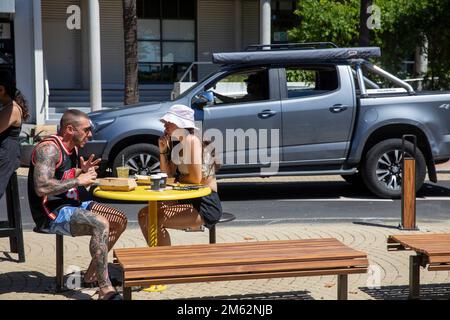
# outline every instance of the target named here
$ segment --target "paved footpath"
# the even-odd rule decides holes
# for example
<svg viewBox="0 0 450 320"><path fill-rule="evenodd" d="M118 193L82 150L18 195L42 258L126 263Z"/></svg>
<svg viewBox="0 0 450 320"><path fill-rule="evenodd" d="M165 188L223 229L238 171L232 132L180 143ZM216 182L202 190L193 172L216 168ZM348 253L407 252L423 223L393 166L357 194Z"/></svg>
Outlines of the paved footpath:
<svg viewBox="0 0 450 320"><path fill-rule="evenodd" d="M417 233L417 231L400 231L392 225L384 225L382 221L377 225L365 225L345 222L329 224L320 223L304 224L275 224L259 226L219 226L217 232L217 242L237 242L334 237L354 248L367 253L371 265L375 266L372 283L367 274L349 276L349 299L355 300L376 299L406 299L408 295L408 267L410 251L388 252L386 248L386 237L391 234L402 234ZM9 242L7 238L0 238L0 300L25 299L58 300L67 299L97 299L96 289L80 289L69 291L63 294L54 294L55 256L55 237L24 231L26 256L26 263L11 262L11 258L16 259L18 255L9 253ZM336 299L336 276L285 278L186 284L169 285L166 291L156 293L134 292L132 298L143 300L176 299L312 299ZM422 297L430 299L450 299L450 272L445 271L437 272L423 271L421 275ZM78 265L84 270L90 261L88 249L89 237L70 238L65 236L65 270L71 265ZM184 232L175 230L171 232L173 245L184 244L208 243L208 232ZM116 248L146 246L142 236L137 228L130 226L116 244ZM417 222L421 233L426 232L433 233L450 232L450 221L435 223ZM380 288L369 288L368 285L375 284L379 273ZM118 275L116 270L112 269L112 274Z"/></svg>

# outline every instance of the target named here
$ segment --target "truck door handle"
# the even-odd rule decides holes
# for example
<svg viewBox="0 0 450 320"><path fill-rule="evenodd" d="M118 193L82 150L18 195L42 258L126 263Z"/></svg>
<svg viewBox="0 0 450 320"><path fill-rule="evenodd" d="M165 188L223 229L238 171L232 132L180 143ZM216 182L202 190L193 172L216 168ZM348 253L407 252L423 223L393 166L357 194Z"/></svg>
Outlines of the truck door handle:
<svg viewBox="0 0 450 320"><path fill-rule="evenodd" d="M347 105L337 104L336 104L329 108L329 110L333 113L339 113L343 111L347 110L348 106Z"/></svg>
<svg viewBox="0 0 450 320"><path fill-rule="evenodd" d="M277 112L272 110L263 110L262 112L258 113L258 117L262 119L266 119L271 117L277 114Z"/></svg>

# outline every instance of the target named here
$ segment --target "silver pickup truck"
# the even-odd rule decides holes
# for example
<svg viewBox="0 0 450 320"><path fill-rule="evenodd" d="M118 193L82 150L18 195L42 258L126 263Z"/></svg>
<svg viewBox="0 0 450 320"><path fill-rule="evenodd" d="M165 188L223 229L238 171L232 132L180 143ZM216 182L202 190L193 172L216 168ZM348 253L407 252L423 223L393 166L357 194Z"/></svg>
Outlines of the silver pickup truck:
<svg viewBox="0 0 450 320"><path fill-rule="evenodd" d="M93 139L82 151L85 155L93 153L102 158L104 167L113 175L124 158L132 173L147 174L159 171L159 153L156 140L163 132L163 126L158 120L173 104L184 104L192 107L204 135L216 144L222 165L217 178L286 175L342 175L349 183L363 183L378 197L395 198L401 195L402 167L402 137L407 134L417 137L416 162L416 190L422 186L427 170L430 181L437 182L435 164L450 159L450 92L415 92L410 85L369 62L370 58L381 56L379 48L339 48L313 44L302 44L295 48L253 47L249 51L213 54L213 62L221 66L219 70L198 82L174 100L166 102L119 107L89 114L95 128ZM407 141L403 147L409 156L414 153L414 144Z"/></svg>

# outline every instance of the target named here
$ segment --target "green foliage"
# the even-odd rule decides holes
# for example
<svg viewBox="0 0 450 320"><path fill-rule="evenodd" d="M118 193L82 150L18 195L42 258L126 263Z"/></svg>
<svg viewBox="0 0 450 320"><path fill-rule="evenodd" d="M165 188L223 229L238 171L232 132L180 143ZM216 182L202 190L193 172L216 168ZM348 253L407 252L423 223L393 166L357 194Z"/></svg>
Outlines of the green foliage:
<svg viewBox="0 0 450 320"><path fill-rule="evenodd" d="M294 39L299 42L316 41L330 41L335 43L340 46L346 46L353 45L358 39L358 28L355 28L355 23L359 22L359 7L357 0L338 1L330 0L300 0L295 14L301 16L301 25L287 32L290 39Z"/></svg>
<svg viewBox="0 0 450 320"><path fill-rule="evenodd" d="M381 47L382 52L381 65L388 70L402 77L418 75L414 73L408 74L402 72L402 61L407 60L414 60L415 51L419 48L428 54L428 62L427 87L431 89L450 89L450 20L448 16L450 12L450 0L373 0L373 4L377 5L381 11L381 28L370 30L371 45ZM341 47L358 46L359 38L359 28L360 0L300 0L296 13L300 18L300 25L294 28L288 32L290 39L297 42L330 41ZM424 45L428 41L428 48Z"/></svg>
<svg viewBox="0 0 450 320"><path fill-rule="evenodd" d="M286 77L288 82L305 82L305 85L310 86L314 85L315 81L315 73L314 71L310 71L295 69L287 69L286 72Z"/></svg>

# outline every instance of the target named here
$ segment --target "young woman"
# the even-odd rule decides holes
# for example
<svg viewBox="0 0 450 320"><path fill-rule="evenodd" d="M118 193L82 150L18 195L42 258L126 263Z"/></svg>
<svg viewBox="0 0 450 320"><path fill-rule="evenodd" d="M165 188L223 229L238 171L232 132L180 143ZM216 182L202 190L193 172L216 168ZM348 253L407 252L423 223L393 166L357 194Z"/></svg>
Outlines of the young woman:
<svg viewBox="0 0 450 320"><path fill-rule="evenodd" d="M11 176L20 165L20 150L19 135L21 131L22 122L26 120L29 116L27 105L21 94L15 87L14 82L9 72L5 71L0 71L0 178L0 199L3 195Z"/></svg>
<svg viewBox="0 0 450 320"><path fill-rule="evenodd" d="M210 195L200 198L178 201L168 201L160 203L158 210L158 246L171 245L168 229L174 229L199 228L203 225L209 227L215 224L220 218L222 214L222 209L219 197L217 193L217 184L215 176L216 163L213 156L204 143L195 133L194 110L184 105L173 105L160 120L164 123L165 130L163 136L159 138L160 160L160 167L162 172L167 173L168 177L176 177L177 181L184 183L201 184L209 187L213 191ZM145 238L147 239L147 221L148 206L139 211L138 218L140 226ZM173 149L172 140L179 141L178 145Z"/></svg>

